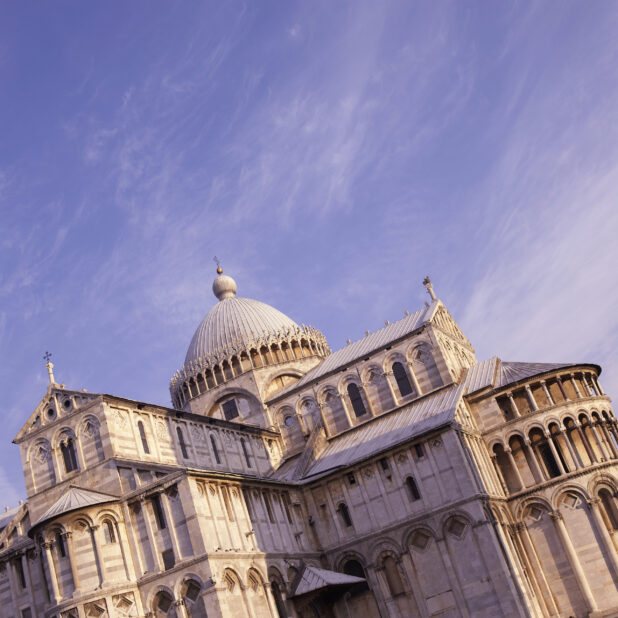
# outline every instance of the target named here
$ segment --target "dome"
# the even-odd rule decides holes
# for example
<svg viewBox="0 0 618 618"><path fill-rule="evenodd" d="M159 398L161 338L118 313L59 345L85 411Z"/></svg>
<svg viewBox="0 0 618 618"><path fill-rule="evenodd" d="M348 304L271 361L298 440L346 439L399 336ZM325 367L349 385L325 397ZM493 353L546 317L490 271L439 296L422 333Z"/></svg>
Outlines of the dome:
<svg viewBox="0 0 618 618"><path fill-rule="evenodd" d="M176 405L181 405L193 397L249 370L317 355L322 358L330 353L326 340L320 332L308 326L300 326L286 315L265 303L255 300L236 296L236 281L217 268L218 275L213 283L213 292L219 301L204 318L194 333L186 354L184 365L172 378L170 385L172 400Z"/></svg>
<svg viewBox="0 0 618 618"><path fill-rule="evenodd" d="M301 329L292 319L276 309L262 302L247 298L243 298L230 294L223 297L206 316L195 331L185 358L185 365L203 358L226 356L232 351L238 351L257 345L262 341L267 341L272 337L296 332ZM233 279L227 278L233 283Z"/></svg>

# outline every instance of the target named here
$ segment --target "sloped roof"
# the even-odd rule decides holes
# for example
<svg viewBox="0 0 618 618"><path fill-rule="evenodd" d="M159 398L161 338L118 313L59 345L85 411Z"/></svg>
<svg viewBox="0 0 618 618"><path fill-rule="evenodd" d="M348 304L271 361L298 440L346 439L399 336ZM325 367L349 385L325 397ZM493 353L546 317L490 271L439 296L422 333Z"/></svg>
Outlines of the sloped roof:
<svg viewBox="0 0 618 618"><path fill-rule="evenodd" d="M467 395L487 387L499 389L511 384L540 374L573 366L573 364L520 362L505 362L495 356L469 368L463 383Z"/></svg>
<svg viewBox="0 0 618 618"><path fill-rule="evenodd" d="M463 385L453 385L411 403L398 410L375 418L332 439L314 463L310 465L305 473L305 477L314 476L344 465L350 465L385 450L450 421L454 418L455 409L464 391Z"/></svg>
<svg viewBox="0 0 618 618"><path fill-rule="evenodd" d="M68 512L78 509L114 501L119 497L71 485L68 489L38 520L33 527Z"/></svg>
<svg viewBox="0 0 618 618"><path fill-rule="evenodd" d="M354 576L323 569L311 566L306 566L292 596L296 597L321 589L331 586L352 585L365 581L364 579Z"/></svg>
<svg viewBox="0 0 618 618"><path fill-rule="evenodd" d="M8 509L0 514L0 532L6 528L17 514L22 507L22 505L18 505L18 506L11 509Z"/></svg>
<svg viewBox="0 0 618 618"><path fill-rule="evenodd" d="M283 393L301 388L310 382L366 356L393 341L400 339L418 328L424 323L429 322L440 302L436 300L431 305L404 317L404 318L341 348L327 356L322 363L309 371L299 380L288 388L277 393L276 398L280 397Z"/></svg>

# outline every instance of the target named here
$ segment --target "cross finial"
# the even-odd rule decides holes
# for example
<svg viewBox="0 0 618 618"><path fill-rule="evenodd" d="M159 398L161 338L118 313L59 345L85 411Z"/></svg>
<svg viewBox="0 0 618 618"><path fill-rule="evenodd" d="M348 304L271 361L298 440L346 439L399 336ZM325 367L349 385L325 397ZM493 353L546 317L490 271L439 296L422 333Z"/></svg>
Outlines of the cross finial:
<svg viewBox="0 0 618 618"><path fill-rule="evenodd" d="M433 301L438 300L437 299L433 290L433 288L430 277L428 276L427 275L423 281L423 284L430 296L432 300Z"/></svg>
<svg viewBox="0 0 618 618"><path fill-rule="evenodd" d="M219 258L216 256L214 256L213 260L217 265L217 272L218 274L222 274L223 271L221 267Z"/></svg>
<svg viewBox="0 0 618 618"><path fill-rule="evenodd" d="M53 373L53 369L54 365L51 362L51 360L52 354L49 352L47 350L43 357L44 360L46 360L46 367L48 372L50 383L54 385L55 381Z"/></svg>

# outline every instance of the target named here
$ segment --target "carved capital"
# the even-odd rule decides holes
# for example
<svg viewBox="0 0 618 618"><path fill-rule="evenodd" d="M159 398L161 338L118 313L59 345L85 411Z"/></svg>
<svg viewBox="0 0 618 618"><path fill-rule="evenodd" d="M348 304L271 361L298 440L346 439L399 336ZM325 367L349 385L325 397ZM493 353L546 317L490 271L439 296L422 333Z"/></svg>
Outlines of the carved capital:
<svg viewBox="0 0 618 618"><path fill-rule="evenodd" d="M564 520L563 519L562 514L558 511L553 511L549 513L550 518L555 522Z"/></svg>

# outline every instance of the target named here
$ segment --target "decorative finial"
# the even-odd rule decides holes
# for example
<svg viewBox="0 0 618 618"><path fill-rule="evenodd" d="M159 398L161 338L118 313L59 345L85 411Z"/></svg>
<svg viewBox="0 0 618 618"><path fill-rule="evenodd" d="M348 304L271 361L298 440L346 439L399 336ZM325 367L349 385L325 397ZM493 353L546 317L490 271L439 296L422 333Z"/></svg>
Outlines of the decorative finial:
<svg viewBox="0 0 618 618"><path fill-rule="evenodd" d="M48 372L50 383L51 385L55 384L55 381L53 373L53 369L54 365L51 362L51 360L52 354L47 351L46 352L43 357L44 360L46 360L46 367Z"/></svg>
<svg viewBox="0 0 618 618"><path fill-rule="evenodd" d="M437 299L433 290L433 288L430 277L428 276L427 275L423 281L423 284L430 296L432 300L433 301L438 300Z"/></svg>
<svg viewBox="0 0 618 618"><path fill-rule="evenodd" d="M223 271L220 264L220 261L217 256L214 256L213 260L217 265L217 271L216 271L219 275L223 273Z"/></svg>

